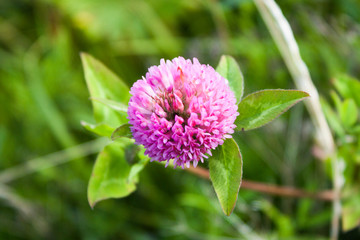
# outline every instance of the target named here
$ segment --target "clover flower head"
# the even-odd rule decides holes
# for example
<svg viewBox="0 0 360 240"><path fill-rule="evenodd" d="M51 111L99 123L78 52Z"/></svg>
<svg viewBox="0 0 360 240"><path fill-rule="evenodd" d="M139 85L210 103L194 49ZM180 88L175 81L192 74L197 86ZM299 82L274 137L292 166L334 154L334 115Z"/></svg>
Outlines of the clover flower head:
<svg viewBox="0 0 360 240"><path fill-rule="evenodd" d="M230 89L228 81L215 71L211 66L202 64L195 58L191 60L178 57L171 61L162 59L159 66L153 66L148 69L146 76L134 83L130 91L132 96L129 102L128 115L132 133L136 143L144 145L146 154L154 161L166 161L166 167L170 160L174 160L174 166L189 167L191 162L195 168L200 160L201 162L211 154L211 150L222 144L226 138L230 139L235 127L234 121L238 115L235 95Z"/></svg>

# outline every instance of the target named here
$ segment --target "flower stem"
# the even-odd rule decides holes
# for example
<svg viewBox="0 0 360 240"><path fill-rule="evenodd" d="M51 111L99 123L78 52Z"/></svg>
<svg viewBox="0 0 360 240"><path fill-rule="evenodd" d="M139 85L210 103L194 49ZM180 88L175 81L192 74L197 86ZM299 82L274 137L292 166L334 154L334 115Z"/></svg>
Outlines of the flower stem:
<svg viewBox="0 0 360 240"><path fill-rule="evenodd" d="M283 15L281 10L274 0L254 0L255 4L264 20L275 42L279 49L281 54L298 89L308 92L311 97L305 102L316 130L316 140L322 151L325 153L323 159L330 157L332 166L333 192L334 196L333 201L333 211L331 231L330 236L332 240L337 239L340 228L339 224L341 215L341 205L340 196L342 185L341 179L342 175L341 170L338 166L340 161L336 158L334 140L329 127L327 123L319 101L319 95L317 90L311 79L309 71L306 65L300 56L300 52L289 23Z"/></svg>
<svg viewBox="0 0 360 240"><path fill-rule="evenodd" d="M286 197L301 198L309 198L327 201L332 201L335 199L335 195L332 190L328 190L317 192L311 192L291 187L285 187L253 181L247 180L242 180L241 188L251 190L268 194ZM193 167L184 169L202 178L206 179L210 179L209 170L199 167L195 168Z"/></svg>

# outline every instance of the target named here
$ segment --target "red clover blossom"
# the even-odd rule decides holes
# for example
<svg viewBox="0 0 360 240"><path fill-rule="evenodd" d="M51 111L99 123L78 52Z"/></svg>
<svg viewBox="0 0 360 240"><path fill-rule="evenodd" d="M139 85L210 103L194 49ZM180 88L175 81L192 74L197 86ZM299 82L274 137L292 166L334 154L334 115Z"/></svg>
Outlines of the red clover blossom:
<svg viewBox="0 0 360 240"><path fill-rule="evenodd" d="M203 158L208 158L207 154L211 156L211 150L224 143L225 137L230 139L235 127L234 122L238 114L237 110L236 99L228 84L228 80L224 78L210 66L202 64L195 58L191 60L178 57L171 61L162 59L159 66L152 66L143 78L135 82L130 92L132 96L129 103L128 116L132 133L137 144L142 144L146 149L145 153L154 161L167 161L166 167L170 160L174 158L174 166L189 167L191 161L195 168L199 161L203 162Z"/></svg>

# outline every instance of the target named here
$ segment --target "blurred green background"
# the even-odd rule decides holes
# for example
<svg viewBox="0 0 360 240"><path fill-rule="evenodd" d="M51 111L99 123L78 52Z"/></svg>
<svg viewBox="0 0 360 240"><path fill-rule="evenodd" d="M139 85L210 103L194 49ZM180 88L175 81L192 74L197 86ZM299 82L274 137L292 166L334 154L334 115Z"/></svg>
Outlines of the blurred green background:
<svg viewBox="0 0 360 240"><path fill-rule="evenodd" d="M138 190L126 199L101 201L93 211L88 204L86 194L87 184L96 155L105 142L81 128L80 120L93 122L91 104L85 83L79 53L88 52L103 62L123 79L129 86L147 72L148 67L159 63L160 58L171 59L180 55L186 58L198 57L200 62L216 66L222 54L230 54L238 60L245 78L245 94L265 88L295 88L292 80L279 52L253 2L249 0L188 0L184 1L166 0L57 0L0 0L0 239L257 239L326 239L329 234L332 205L328 202L270 196L241 189L235 211L229 218L223 215L210 182L180 170L166 169L156 164L149 164L141 174ZM328 100L333 87L331 79L341 72L360 77L360 2L356 0L288 0L277 2L291 25L303 58L321 95ZM317 191L331 189L331 180L324 163L313 156L313 126L303 104L299 104L285 115L263 128L237 136L244 160L244 179Z"/></svg>

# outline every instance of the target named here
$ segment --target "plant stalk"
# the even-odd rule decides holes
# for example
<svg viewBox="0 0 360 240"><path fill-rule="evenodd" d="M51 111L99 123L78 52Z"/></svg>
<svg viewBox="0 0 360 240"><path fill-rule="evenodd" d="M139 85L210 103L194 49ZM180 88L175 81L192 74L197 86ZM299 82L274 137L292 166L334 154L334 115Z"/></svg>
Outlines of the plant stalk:
<svg viewBox="0 0 360 240"><path fill-rule="evenodd" d="M330 157L332 165L333 189L334 193L333 204L333 211L331 233L331 239L335 240L338 238L339 228L339 224L341 213L341 209L340 194L342 185L341 170L338 165L339 165L338 160L335 156L335 147L334 140L320 105L319 96L318 92L311 79L309 71L306 65L300 55L299 49L290 26L288 22L282 13L281 10L274 0L254 0L255 3L276 44L279 49L282 56L298 89L308 92L311 96L305 103L314 124L316 132L316 139L323 153L325 158Z"/></svg>
<svg viewBox="0 0 360 240"><path fill-rule="evenodd" d="M268 184L247 180L242 180L241 187L242 189L246 189L264 193L274 195L285 197L300 198L309 198L326 201L332 201L336 198L333 190L327 190L319 192L311 192L291 187L285 187ZM210 179L210 175L208 170L200 167L195 168L191 166L190 168L186 168L186 170L202 178L206 179Z"/></svg>

